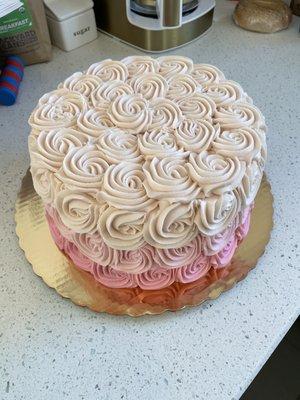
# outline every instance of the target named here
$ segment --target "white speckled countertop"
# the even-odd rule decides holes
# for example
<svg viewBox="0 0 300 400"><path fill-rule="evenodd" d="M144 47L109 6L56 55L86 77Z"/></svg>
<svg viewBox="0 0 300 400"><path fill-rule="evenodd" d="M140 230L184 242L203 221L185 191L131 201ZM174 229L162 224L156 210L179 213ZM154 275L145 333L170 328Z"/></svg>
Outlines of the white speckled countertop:
<svg viewBox="0 0 300 400"><path fill-rule="evenodd" d="M216 300L199 307L179 312L135 319L94 313L64 300L35 276L18 245L14 223L14 205L21 180L28 167L27 138L29 130L26 122L29 114L41 95L53 89L57 83L75 71L84 69L93 62L109 57L118 59L138 52L132 48L101 34L98 40L68 54L55 49L53 62L26 68L25 76L16 105L8 108L0 107L0 168L1 172L0 213L1 228L0 233L0 399L87 400L94 399L121 400L181 399L230 400L239 398L293 322L299 313L300 222L298 208L299 199L300 109L299 64L300 60L299 19L294 18L292 26L286 31L271 35L263 35L244 31L234 26L230 18L220 18L207 35L192 44L177 50L178 54L192 57L195 62L207 62L219 66L227 76L241 83L264 113L269 127L268 140L269 157L267 171L275 199L275 225L270 244L255 270L233 289Z"/></svg>

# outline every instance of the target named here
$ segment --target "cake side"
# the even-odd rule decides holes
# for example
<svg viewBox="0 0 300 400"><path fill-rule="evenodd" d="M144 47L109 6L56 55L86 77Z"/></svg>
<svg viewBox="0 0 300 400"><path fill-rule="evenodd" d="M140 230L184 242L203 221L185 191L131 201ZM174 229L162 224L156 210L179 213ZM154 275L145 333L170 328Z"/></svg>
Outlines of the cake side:
<svg viewBox="0 0 300 400"><path fill-rule="evenodd" d="M52 237L57 246L70 258L77 267L92 274L97 281L112 288L127 288L140 287L146 290L155 290L164 288L176 282L185 283L193 282L206 275L211 268L217 269L225 267L230 264L236 249L247 235L250 225L251 207L247 207L240 221L236 221L237 225L220 235L210 238L210 247L207 242L202 244L203 239L200 235L187 246L178 249L164 250L160 251L147 245L140 250L126 251L115 250L106 247L101 238L82 238L79 242L77 234L63 236L67 232L61 222L57 223L57 216L55 210L47 208L46 215Z"/></svg>

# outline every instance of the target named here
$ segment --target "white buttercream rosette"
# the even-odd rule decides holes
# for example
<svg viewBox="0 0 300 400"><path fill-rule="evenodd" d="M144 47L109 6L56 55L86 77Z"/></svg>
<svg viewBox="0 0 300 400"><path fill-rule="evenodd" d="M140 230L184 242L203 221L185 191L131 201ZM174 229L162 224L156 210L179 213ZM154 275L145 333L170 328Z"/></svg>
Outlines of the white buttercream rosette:
<svg viewBox="0 0 300 400"><path fill-rule="evenodd" d="M183 158L186 154L181 147L177 142L175 136L175 130L171 128L165 127L163 128L158 128L150 130L138 136L138 141L139 149L142 155L146 158L158 157L162 158L167 157L178 157Z"/></svg>
<svg viewBox="0 0 300 400"><path fill-rule="evenodd" d="M59 85L59 88L63 88L68 89L72 91L80 93L88 98L89 98L92 92L100 86L101 86L102 80L98 77L93 75L87 74L85 74L81 72L76 72Z"/></svg>
<svg viewBox="0 0 300 400"><path fill-rule="evenodd" d="M71 150L76 147L78 148L86 145L90 138L83 132L79 132L70 128L61 128L59 129L55 129L48 131L41 131L38 136L31 136L29 142L29 146L32 162L35 168L38 167L42 167L47 169L52 172L55 172L59 170L65 158Z"/></svg>
<svg viewBox="0 0 300 400"><path fill-rule="evenodd" d="M127 132L135 134L145 132L148 128L151 123L152 119L152 112L150 108L149 103L139 94L129 95L131 94L124 94L123 96L119 96L113 101L111 103L108 110L108 115L115 126Z"/></svg>
<svg viewBox="0 0 300 400"><path fill-rule="evenodd" d="M177 99L183 98L183 97L191 95L198 91L201 92L202 88L190 75L184 74L173 74L175 75L171 75L167 82L168 86L167 97L174 100Z"/></svg>
<svg viewBox="0 0 300 400"><path fill-rule="evenodd" d="M161 268L176 268L181 261L188 266L184 275L203 274L209 267L195 256L202 252L209 256L222 248L234 229L237 216L252 204L260 184L266 159L266 126L262 114L239 84L226 78L218 68L207 64L195 64L190 58L170 55L154 59L148 56L127 57L121 61L107 60L92 64L86 71L75 73L61 83L58 89L43 96L29 118L32 129L29 146L34 187L45 203L56 210L56 220L64 225L75 246L86 256L93 255L93 261L104 268L101 277L109 266L119 271L118 278L123 279L122 273L136 271L143 275L138 286L145 286L154 279L169 283L176 279L175 272L166 274ZM93 274L100 277L98 268ZM155 262L155 271L151 269Z"/></svg>
<svg viewBox="0 0 300 400"><path fill-rule="evenodd" d="M126 65L128 71L129 77L134 77L148 73L151 73L158 72L160 67L158 61L148 56L130 56L125 58L121 61Z"/></svg>
<svg viewBox="0 0 300 400"><path fill-rule="evenodd" d="M39 101L38 105L29 118L29 123L31 127L37 130L49 130L66 127L74 126L80 113L88 109L88 105L87 98L80 93L68 90L69 89L64 88L45 94Z"/></svg>
<svg viewBox="0 0 300 400"><path fill-rule="evenodd" d="M223 73L218 68L208 64L194 64L193 69L191 73L192 77L201 85L204 87L210 84L217 83L218 83L225 80L225 77Z"/></svg>
<svg viewBox="0 0 300 400"><path fill-rule="evenodd" d="M102 132L103 134L107 130L106 128L114 126L112 122L107 115L106 112L103 108L90 108L83 112L78 116L76 129L81 132L86 133L93 138L98 138Z"/></svg>
<svg viewBox="0 0 300 400"><path fill-rule="evenodd" d="M105 171L109 168L109 164L102 158L102 155L97 146L93 145L88 145L81 147L73 147L64 158L61 169L57 173L57 175L61 181L65 184L65 187L76 188L87 193L97 192L101 189Z"/></svg>

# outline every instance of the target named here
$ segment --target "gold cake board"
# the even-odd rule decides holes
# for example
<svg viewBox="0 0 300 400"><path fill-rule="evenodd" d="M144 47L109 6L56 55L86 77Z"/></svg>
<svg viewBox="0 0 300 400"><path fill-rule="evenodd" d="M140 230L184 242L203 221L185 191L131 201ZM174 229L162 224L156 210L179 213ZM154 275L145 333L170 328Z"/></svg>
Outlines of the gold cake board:
<svg viewBox="0 0 300 400"><path fill-rule="evenodd" d="M31 263L34 273L42 278L49 287L53 288L63 297L71 299L74 304L85 306L96 312L105 312L118 315L140 316L147 314L160 314L167 310L172 311L179 310L188 306L196 306L209 299L215 299L223 292L231 288L247 275L249 271L255 267L259 258L263 253L269 240L273 224L273 198L270 185L264 175L259 191L256 197L255 204L252 214L249 233L236 252L230 265L225 268L216 270L212 269L203 277L192 283L175 283L166 288L158 290L144 290L139 288L127 289L110 289L95 281L92 275L75 267L73 263L57 248L51 236L45 217L42 202L33 187L31 175L29 170L23 179L17 199L15 216L16 224L16 232L19 238L20 247L24 250L27 260Z"/></svg>

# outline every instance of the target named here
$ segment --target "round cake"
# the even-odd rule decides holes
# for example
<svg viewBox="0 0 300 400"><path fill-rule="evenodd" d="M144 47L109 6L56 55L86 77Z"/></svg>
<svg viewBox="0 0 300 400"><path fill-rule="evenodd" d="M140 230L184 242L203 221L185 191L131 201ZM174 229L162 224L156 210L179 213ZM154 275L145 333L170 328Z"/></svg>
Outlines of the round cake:
<svg viewBox="0 0 300 400"><path fill-rule="evenodd" d="M43 201L51 234L58 247L71 258L75 266L90 273L103 285L114 288L137 287L148 290L164 288L176 282L188 283L203 277L212 268L227 268L239 244L247 235L255 197L260 185L266 160L266 127L263 115L239 84L226 78L218 68L207 64L194 64L191 59L179 56L164 56L156 59L146 56L134 56L118 61L109 59L93 64L85 72L77 72L58 85L57 89L42 96L29 119L30 126L29 147L34 188Z"/></svg>

